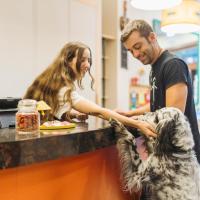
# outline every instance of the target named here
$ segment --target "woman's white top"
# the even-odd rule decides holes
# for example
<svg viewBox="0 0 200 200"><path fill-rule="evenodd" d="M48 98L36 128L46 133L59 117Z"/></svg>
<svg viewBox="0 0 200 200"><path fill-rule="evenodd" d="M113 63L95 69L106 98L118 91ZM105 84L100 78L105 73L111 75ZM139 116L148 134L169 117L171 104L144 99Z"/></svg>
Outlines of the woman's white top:
<svg viewBox="0 0 200 200"><path fill-rule="evenodd" d="M59 106L59 108L56 114L55 113L55 117L58 117L56 118L61 119L62 115L68 111L69 111L70 107L69 103L67 102L64 103L64 100L63 102L65 93L67 91L67 87L62 87L64 88L61 88L58 94ZM74 90L73 92L72 90L71 96L72 102L72 106L73 106L78 103L81 99L83 99L85 98L81 96L77 93L78 92Z"/></svg>

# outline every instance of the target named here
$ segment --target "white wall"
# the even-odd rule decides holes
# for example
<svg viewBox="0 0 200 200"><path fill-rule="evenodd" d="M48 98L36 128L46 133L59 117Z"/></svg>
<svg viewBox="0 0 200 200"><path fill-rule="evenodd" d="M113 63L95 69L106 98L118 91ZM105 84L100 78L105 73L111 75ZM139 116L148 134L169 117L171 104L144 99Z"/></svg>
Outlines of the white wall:
<svg viewBox="0 0 200 200"><path fill-rule="evenodd" d="M118 55L118 61L119 65L118 65L117 90L118 98L117 107L122 109L125 110L129 110L129 85L131 78L132 77L138 75L138 71L140 67L145 67L145 73L141 78L139 83L143 84L148 85L148 80L150 68L149 66L145 66L140 62L133 58L131 54L129 52L128 55L128 70L120 67L120 44L119 42ZM147 21L151 24L153 19L160 19L160 11L146 11L140 10L133 8L128 2L127 7L127 17L130 19L143 19ZM119 14L119 17L123 15L122 10L122 0L118 0L119 6L118 10ZM120 36L121 32L119 27L118 35L118 39L120 42Z"/></svg>
<svg viewBox="0 0 200 200"><path fill-rule="evenodd" d="M67 41L69 41L69 28L70 30L69 23L69 2L65 0L32 0L34 9L34 22L33 26L35 26L33 36L34 34L34 45L33 47L35 51L34 54L35 74L38 74L50 64Z"/></svg>
<svg viewBox="0 0 200 200"><path fill-rule="evenodd" d="M1 76L0 81L0 97L5 97L9 96L14 97L18 97L23 96L27 87L39 73L45 69L53 60L54 58L65 43L72 40L81 41L86 43L92 48L94 61L93 70L94 76L96 76L95 68L100 67L101 59L98 54L101 46L101 27L101 18L99 17L101 7L98 0L16 0L0 0L0 60L0 72ZM95 99L95 93L88 90L84 92L85 96L93 100ZM88 85L89 81L86 77L86 85Z"/></svg>
<svg viewBox="0 0 200 200"><path fill-rule="evenodd" d="M101 14L100 9L101 9L101 5L99 0L83 0L81 1L71 0L69 4L70 5L69 14L70 18L69 19L69 27L70 25L69 34L69 40L73 41L77 41L78 40L83 42L87 44L91 48L92 54L92 58L93 64L91 68L91 72L94 77L95 77L96 87L98 86L99 82L99 78L96 72L97 68L101 68L101 56L98 51L101 49L101 18L99 15ZM93 101L98 101L94 90L93 92L90 87L91 83L91 80L88 74L85 79L83 81L84 90L78 90L80 94L89 99ZM98 90L97 87L96 90ZM100 91L97 92L100 93Z"/></svg>
<svg viewBox="0 0 200 200"><path fill-rule="evenodd" d="M30 77L34 70L33 67L33 57L34 51L33 47L34 29L33 22L34 24L33 15L33 9L31 0L22 0L18 1L8 0L1 0L0 13L0 60L0 73L1 71L0 83L1 87L0 92L0 96L21 96L23 88L20 86L27 85L28 81L25 77Z"/></svg>

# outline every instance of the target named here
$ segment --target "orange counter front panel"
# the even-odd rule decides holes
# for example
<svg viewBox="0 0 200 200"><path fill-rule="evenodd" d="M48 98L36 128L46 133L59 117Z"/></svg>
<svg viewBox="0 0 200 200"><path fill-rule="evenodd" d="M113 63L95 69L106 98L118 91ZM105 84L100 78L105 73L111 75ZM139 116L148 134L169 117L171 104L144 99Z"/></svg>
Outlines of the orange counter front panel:
<svg viewBox="0 0 200 200"><path fill-rule="evenodd" d="M80 155L72 157L57 159L59 160L48 161L38 164L34 164L22 167L13 168L0 171L0 200L129 200L133 198L123 192L120 185L119 162L115 145L110 147L104 148L93 152L80 154Z"/></svg>

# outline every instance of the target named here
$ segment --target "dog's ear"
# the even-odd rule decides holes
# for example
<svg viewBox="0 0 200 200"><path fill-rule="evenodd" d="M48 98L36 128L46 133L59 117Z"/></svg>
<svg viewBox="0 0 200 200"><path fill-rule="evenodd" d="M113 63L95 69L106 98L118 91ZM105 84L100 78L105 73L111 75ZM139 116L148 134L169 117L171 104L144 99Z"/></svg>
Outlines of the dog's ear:
<svg viewBox="0 0 200 200"><path fill-rule="evenodd" d="M158 126L157 124L156 130L158 134L158 139L156 147L156 153L160 154L164 153L173 153L175 149L174 150L175 146L173 144L173 138L175 134L176 130L176 124L175 119L164 119L160 121L159 120Z"/></svg>
<svg viewBox="0 0 200 200"><path fill-rule="evenodd" d="M160 120L156 127L156 131L158 132L158 135L165 135L166 133L174 131L176 125L175 124L175 120L173 119L162 119L164 120Z"/></svg>

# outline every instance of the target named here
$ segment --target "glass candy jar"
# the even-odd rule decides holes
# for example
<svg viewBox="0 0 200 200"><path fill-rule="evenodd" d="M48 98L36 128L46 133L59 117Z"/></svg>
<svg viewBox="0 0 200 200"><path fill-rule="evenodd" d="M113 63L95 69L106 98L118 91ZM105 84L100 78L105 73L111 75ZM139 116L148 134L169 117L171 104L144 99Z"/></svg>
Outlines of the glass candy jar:
<svg viewBox="0 0 200 200"><path fill-rule="evenodd" d="M40 123L39 114L36 107L37 105L37 101L29 99L22 99L24 100L20 100L18 104L18 111L16 114L16 130L18 134L35 134L39 133L39 129Z"/></svg>

